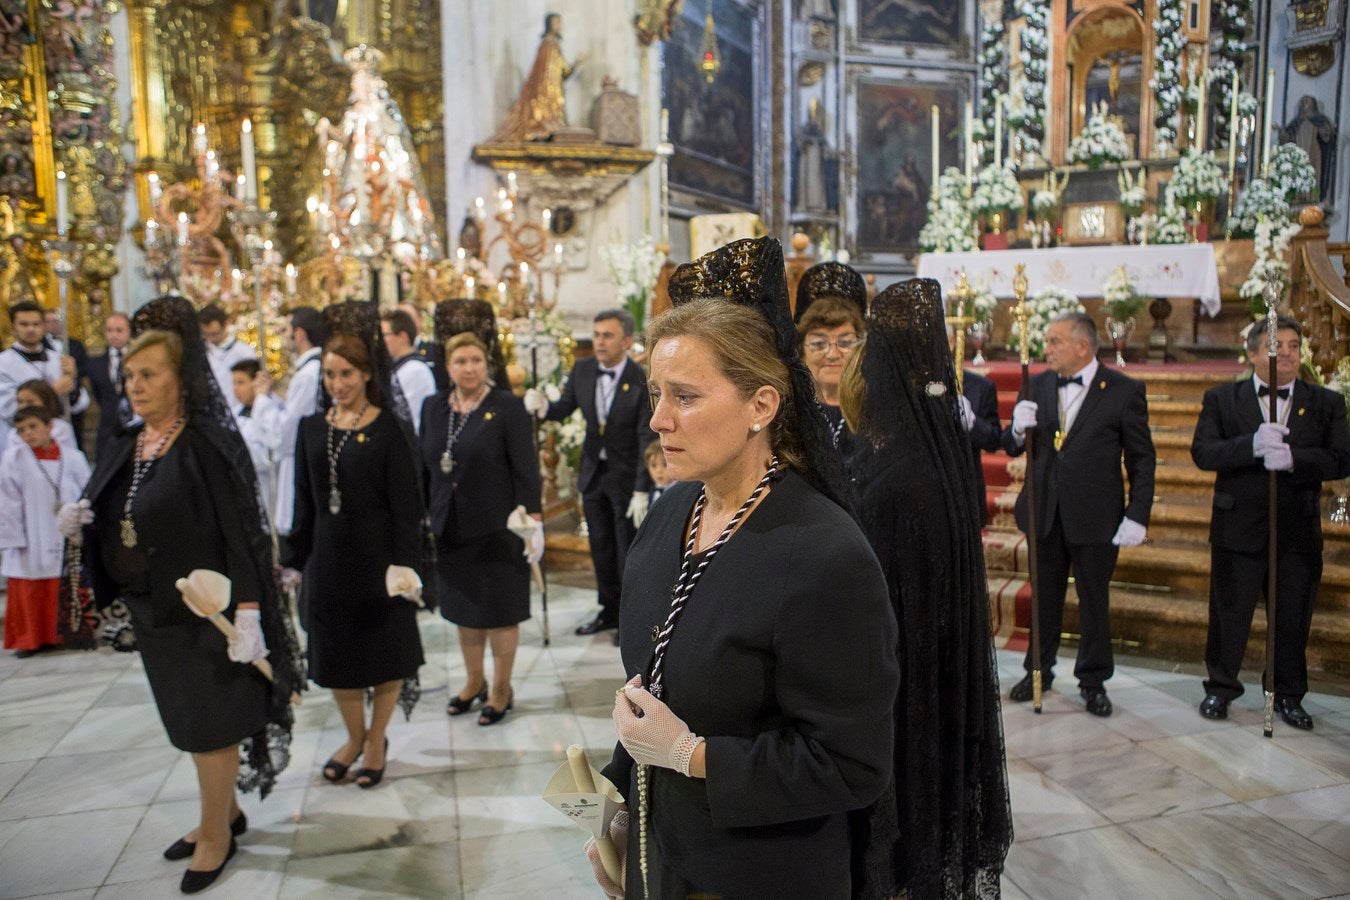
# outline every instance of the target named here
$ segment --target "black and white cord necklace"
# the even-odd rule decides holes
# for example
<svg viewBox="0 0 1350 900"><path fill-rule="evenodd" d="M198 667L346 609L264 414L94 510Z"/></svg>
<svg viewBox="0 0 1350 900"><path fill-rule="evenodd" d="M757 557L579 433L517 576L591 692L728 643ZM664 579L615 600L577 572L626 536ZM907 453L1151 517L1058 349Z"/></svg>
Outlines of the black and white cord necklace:
<svg viewBox="0 0 1350 900"><path fill-rule="evenodd" d="M682 556L680 576L673 590L670 610L659 632L646 688L651 694L660 699L664 692L664 659L674 630L694 589L714 557L735 531L741 522L780 473L780 462L774 455L768 469L750 495L733 516L696 566L694 558L701 520L707 497L705 488L701 490L693 510L688 537ZM645 896L649 896L647 842L649 813L648 792L648 766L638 765L639 818L639 862Z"/></svg>
<svg viewBox="0 0 1350 900"><path fill-rule="evenodd" d="M124 546L129 549L136 547L138 542L138 536L132 512L134 499L141 483L154 463L161 455L169 441L175 436L185 423L185 416L180 416L172 424L149 454L145 454L146 431L143 427L137 437L133 462L133 471L132 480L124 503L123 514L120 524L120 538Z"/></svg>
<svg viewBox="0 0 1350 900"><path fill-rule="evenodd" d="M440 459L440 470L447 475L453 471L454 463L453 452L461 433L471 417L487 396L488 388L485 383L471 400L466 403L460 403L461 409L455 409L457 396L453 391L449 399L451 414L448 421L446 445Z"/></svg>
<svg viewBox="0 0 1350 900"><path fill-rule="evenodd" d="M340 410L335 406L327 418L326 452L329 469L329 510L332 515L339 515L341 508L341 494L338 482L338 460L351 435L357 431L357 426L371 406L368 399L361 409L352 419L351 427L345 430L335 446L334 442L335 426Z"/></svg>

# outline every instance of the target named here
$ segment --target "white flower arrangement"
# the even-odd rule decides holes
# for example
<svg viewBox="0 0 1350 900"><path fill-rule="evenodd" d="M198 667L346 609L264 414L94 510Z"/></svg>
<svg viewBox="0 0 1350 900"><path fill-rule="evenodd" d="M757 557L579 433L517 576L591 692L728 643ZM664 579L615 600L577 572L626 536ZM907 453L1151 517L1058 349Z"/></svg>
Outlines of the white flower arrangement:
<svg viewBox="0 0 1350 900"><path fill-rule="evenodd" d="M1298 223L1261 221L1255 229L1254 249L1256 260L1251 269L1247 279L1240 288L1239 295L1248 301L1249 309L1256 315L1263 315L1266 310L1266 293L1269 288L1278 298L1282 298L1289 285L1290 266L1287 258L1291 240L1302 229Z"/></svg>
<svg viewBox="0 0 1350 900"><path fill-rule="evenodd" d="M1142 186L1131 186L1120 193L1120 202L1122 207L1127 210L1132 210L1141 211L1147 202L1148 195L1146 189Z"/></svg>
<svg viewBox="0 0 1350 900"><path fill-rule="evenodd" d="M1160 155L1175 153L1182 95L1180 67L1188 41L1183 30L1183 0L1158 0L1157 15L1153 23L1155 35L1154 58L1154 72L1149 84L1155 96L1155 153Z"/></svg>
<svg viewBox="0 0 1350 900"><path fill-rule="evenodd" d="M1238 198L1230 223L1233 232L1244 234L1254 234L1261 221L1277 222L1288 221L1292 210L1282 193L1274 189L1265 179L1257 178L1248 183Z"/></svg>
<svg viewBox="0 0 1350 900"><path fill-rule="evenodd" d="M650 235L644 235L637 243L631 245L620 242L614 242L601 249L600 254L607 267L611 281L617 286L620 300L626 309L632 314L639 332L644 329L647 306L665 260L665 254L657 250Z"/></svg>
<svg viewBox="0 0 1350 900"><path fill-rule="evenodd" d="M1185 211L1168 202L1159 214L1143 213L1129 221L1127 228L1127 238L1131 243L1146 244L1181 244L1191 242L1191 234L1186 228Z"/></svg>
<svg viewBox="0 0 1350 900"><path fill-rule="evenodd" d="M1226 192L1227 184L1223 169L1212 152L1198 152L1192 147L1179 161L1167 186L1165 193L1169 203L1186 208L1213 201Z"/></svg>
<svg viewBox="0 0 1350 900"><path fill-rule="evenodd" d="M1278 146L1273 152L1267 176L1272 189L1282 195L1287 204L1292 205L1317 192L1318 188L1315 171L1306 152L1296 144L1285 143Z"/></svg>
<svg viewBox="0 0 1350 900"><path fill-rule="evenodd" d="M1060 197L1057 192L1043 188L1035 191L1031 199L1031 209L1037 218L1045 218L1060 205Z"/></svg>
<svg viewBox="0 0 1350 900"><path fill-rule="evenodd" d="M995 110L1000 97L1004 96L1007 89L1007 66L1005 32L1004 25L1000 18L992 18L984 23L981 33L980 72L979 82L981 118L976 122L977 139L987 142L980 162L993 159L994 149L991 141L994 131Z"/></svg>
<svg viewBox="0 0 1350 900"><path fill-rule="evenodd" d="M927 252L959 252L977 249L974 220L970 197L970 187L963 174L954 167L949 167L939 178L936 194L928 201L928 218L919 235L920 246Z"/></svg>
<svg viewBox="0 0 1350 900"><path fill-rule="evenodd" d="M563 421L546 423L544 427L552 426L555 434L555 448L562 454L570 468L576 469L580 461L580 456L586 433L586 424L581 410L577 409Z"/></svg>
<svg viewBox="0 0 1350 900"><path fill-rule="evenodd" d="M977 322L990 323L999 303L986 280L972 285L971 308L968 312Z"/></svg>
<svg viewBox="0 0 1350 900"><path fill-rule="evenodd" d="M973 194L973 207L976 214L986 216L1018 210L1023 207L1024 202L1020 184L1013 169L1012 161L1008 160L1001 165L990 165L981 170L977 176Z"/></svg>
<svg viewBox="0 0 1350 900"><path fill-rule="evenodd" d="M1212 46L1209 56L1210 80L1218 89L1213 111L1214 136L1226 142L1230 134L1230 114L1232 100L1233 74L1241 69L1246 56L1245 34L1252 0L1226 0L1226 2L1211 5L1211 34L1218 32L1217 46ZM1256 112L1255 100L1239 89L1238 116L1243 117ZM1253 101L1250 110L1244 108L1244 96Z"/></svg>
<svg viewBox="0 0 1350 900"><path fill-rule="evenodd" d="M1043 354L1046 329L1054 317L1063 313L1086 311L1078 297L1063 288L1052 286L1046 286L1027 299L1029 311L1027 332L1029 347L1033 355L1038 356ZM1013 340L1015 346L1020 346L1020 325L1014 318L1013 325Z"/></svg>
<svg viewBox="0 0 1350 900"><path fill-rule="evenodd" d="M1023 135L1038 152L1045 135L1045 113L1047 102L1047 63L1050 53L1049 35L1047 26L1050 4L1042 0L1016 0L1013 18L1020 17L1024 20L1021 36L1021 46L1018 51L1024 78L1022 89L1026 109L1017 126Z"/></svg>
<svg viewBox="0 0 1350 900"><path fill-rule="evenodd" d="M1260 106L1254 95L1246 91L1240 90L1238 96L1238 114L1240 118L1244 118L1256 115Z"/></svg>
<svg viewBox="0 0 1350 900"><path fill-rule="evenodd" d="M1139 313L1143 307L1143 299L1136 290L1124 265L1120 265L1115 268L1107 278L1102 295L1105 308L1112 319L1118 322L1123 322Z"/></svg>
<svg viewBox="0 0 1350 900"><path fill-rule="evenodd" d="M1337 362L1332 378L1326 383L1326 387L1340 394L1345 400L1348 412L1350 412L1350 357L1342 357ZM1310 342L1304 341L1303 347L1310 348ZM1318 369L1314 366L1314 370Z"/></svg>
<svg viewBox="0 0 1350 900"><path fill-rule="evenodd" d="M1066 158L1070 162L1084 163L1092 170L1107 164L1121 162L1129 157L1129 147L1125 134L1119 125L1109 117L1106 103L1102 102L1096 106L1084 127L1069 145Z"/></svg>

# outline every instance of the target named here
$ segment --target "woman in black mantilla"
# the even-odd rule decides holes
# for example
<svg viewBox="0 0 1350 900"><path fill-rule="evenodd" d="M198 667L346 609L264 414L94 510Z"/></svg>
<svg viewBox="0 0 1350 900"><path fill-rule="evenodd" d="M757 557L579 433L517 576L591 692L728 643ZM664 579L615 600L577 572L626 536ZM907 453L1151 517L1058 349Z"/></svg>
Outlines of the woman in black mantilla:
<svg viewBox="0 0 1350 900"><path fill-rule="evenodd" d="M841 387L841 406L855 435L850 470L856 482L860 523L884 570L901 635L898 650L902 688L895 707L895 808L874 807L870 816L872 874L876 883L894 882L872 896L891 896L898 891L911 898L996 898L1012 831L995 658L990 632L988 597L972 456L960 418L953 360L945 339L944 309L939 284L931 279L916 279L891 286L872 302L867 336L846 367Z"/></svg>
<svg viewBox="0 0 1350 900"><path fill-rule="evenodd" d="M543 553L540 472L532 435L532 419L504 381L488 382L489 364L496 356L496 314L485 300L450 300L436 308L436 340L443 345L452 388L426 399L421 410L420 454L432 528L437 540L438 600L442 616L459 627L459 643L466 667L466 684L447 704L448 716L466 714L477 700L485 702L477 722L481 727L498 723L512 707L511 675L519 637L519 623L530 617L530 567ZM522 505L536 524L527 543L506 526L509 514ZM492 645L494 669L490 684L484 672L485 646ZM505 378L503 368L495 367L498 377Z"/></svg>
<svg viewBox="0 0 1350 900"><path fill-rule="evenodd" d="M305 683L296 643L274 576L272 551L249 454L210 370L193 307L182 297L161 297L140 308L131 321L135 338L124 357L125 394L142 423L117 438L101 456L85 494L94 515L83 531L84 553L97 604L105 607L121 597L129 611L145 671L171 744L193 755L200 786L201 816L198 827L164 852L169 860L193 858L182 879L182 891L191 894L211 884L235 852L235 839L248 827L235 795L235 786L265 795L289 759L292 694ZM219 571L232 581L231 604L225 614L242 633L241 641L228 643L217 629L187 609L174 583L197 568ZM271 683L249 663L267 657L275 679Z"/></svg>
<svg viewBox="0 0 1350 900"><path fill-rule="evenodd" d="M620 635L628 681L617 696L613 719L620 739L606 773L627 797L633 813L613 834L627 852L624 885L608 881L592 844L587 847L601 885L610 896L670 898L687 896L848 898L852 884L850 812L874 802L890 781L893 700L897 686L894 621L877 561L824 473L833 449L807 371L796 354L796 338L787 306L782 256L776 240L739 241L675 272L670 283L676 308L651 323L653 420L671 475L678 480L640 528L625 569Z"/></svg>
<svg viewBox="0 0 1350 900"><path fill-rule="evenodd" d="M424 661L416 615L421 591L390 597L386 589L386 570L392 565L423 569L422 502L409 421L395 411L400 400L390 377L390 368L373 304L351 301L324 309L327 338L321 359L323 392L332 400L319 406L325 410L302 420L298 435L294 525L288 543L291 555L287 565L302 570L301 619L307 633L310 676L314 683L332 690L349 737L322 768L326 781L341 782L359 757L365 761L354 777L359 787L370 788L380 783L386 766L387 726L400 699L408 712L414 699L400 698ZM364 700L368 690L372 695L370 720L365 719Z"/></svg>
<svg viewBox="0 0 1350 900"><path fill-rule="evenodd" d="M816 396L828 418L834 443L847 455L850 440L839 407L839 379L853 349L864 338L867 301L867 287L861 275L851 267L838 262L824 262L808 268L798 284L794 314L797 329L798 349L815 382Z"/></svg>

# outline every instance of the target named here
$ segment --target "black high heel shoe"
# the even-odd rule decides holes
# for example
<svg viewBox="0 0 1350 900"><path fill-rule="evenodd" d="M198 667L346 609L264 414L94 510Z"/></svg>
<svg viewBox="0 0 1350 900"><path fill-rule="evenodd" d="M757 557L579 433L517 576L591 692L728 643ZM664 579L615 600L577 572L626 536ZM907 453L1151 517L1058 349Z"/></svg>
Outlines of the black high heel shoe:
<svg viewBox="0 0 1350 900"><path fill-rule="evenodd" d="M490 705L486 705L482 708L478 722L478 726L483 727L494 725L500 722L508 712L512 710L514 701L514 692L512 691L510 698L505 706L499 710Z"/></svg>
<svg viewBox="0 0 1350 900"><path fill-rule="evenodd" d="M485 686L479 693L467 699L462 698L457 695L447 704L446 711L447 715L452 716L457 716L462 715L470 711L475 702L486 702L488 695L488 690Z"/></svg>
<svg viewBox="0 0 1350 900"><path fill-rule="evenodd" d="M215 882L225 867L235 854L237 850L235 839L231 837L229 850L223 862L215 869L207 871L200 871L189 869L185 870L180 886L181 893L192 894L200 892Z"/></svg>
<svg viewBox="0 0 1350 900"><path fill-rule="evenodd" d="M322 771L322 775L325 780L331 783L337 784L344 780L348 771L361 757L362 753L358 752L351 763L344 764L338 761L334 758L330 758L324 765Z"/></svg>
<svg viewBox="0 0 1350 900"><path fill-rule="evenodd" d="M185 839L179 839L163 852L165 860L176 861L190 857L195 853L196 843ZM230 830L233 837L241 836L247 831L248 825L245 813L241 810L238 815L231 823Z"/></svg>
<svg viewBox="0 0 1350 900"><path fill-rule="evenodd" d="M389 744L387 736L384 740L384 746L386 758L386 766L376 769L366 768L362 768L357 771L354 776L357 786L363 789L368 789L373 788L381 782L387 765L387 755ZM366 781L361 781L362 778L366 778Z"/></svg>

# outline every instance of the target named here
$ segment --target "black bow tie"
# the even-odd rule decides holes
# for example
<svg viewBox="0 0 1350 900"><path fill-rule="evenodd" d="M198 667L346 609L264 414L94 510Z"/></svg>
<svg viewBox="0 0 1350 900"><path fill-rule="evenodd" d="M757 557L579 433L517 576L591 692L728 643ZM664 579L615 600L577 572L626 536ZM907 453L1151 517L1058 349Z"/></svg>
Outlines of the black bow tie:
<svg viewBox="0 0 1350 900"><path fill-rule="evenodd" d="M1287 400L1290 395L1290 388L1278 388L1276 391L1277 397L1282 400ZM1270 393L1270 386L1262 385L1257 392L1260 397L1267 397Z"/></svg>
<svg viewBox="0 0 1350 900"><path fill-rule="evenodd" d="M1062 388L1072 384L1083 385L1083 379L1081 374L1070 377L1057 376L1057 387Z"/></svg>
<svg viewBox="0 0 1350 900"><path fill-rule="evenodd" d="M241 407L239 414L240 417L251 417L251 405Z"/></svg>
<svg viewBox="0 0 1350 900"><path fill-rule="evenodd" d="M37 351L27 351L20 347L16 344L14 348L24 359L31 363L47 361L48 357L45 348Z"/></svg>
<svg viewBox="0 0 1350 900"><path fill-rule="evenodd" d="M609 369L603 368L599 368L599 374L606 377L615 378L617 375L616 371Z"/></svg>

